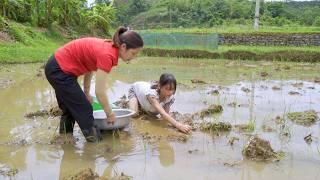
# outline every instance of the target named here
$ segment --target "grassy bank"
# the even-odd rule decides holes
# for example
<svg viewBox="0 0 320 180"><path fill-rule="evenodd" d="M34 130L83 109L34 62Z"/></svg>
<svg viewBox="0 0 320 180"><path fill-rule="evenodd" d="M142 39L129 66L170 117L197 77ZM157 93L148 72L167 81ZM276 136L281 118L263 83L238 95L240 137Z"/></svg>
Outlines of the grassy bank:
<svg viewBox="0 0 320 180"><path fill-rule="evenodd" d="M0 31L0 63L20 63L41 62L46 61L51 54L62 44L67 41L58 30L51 29L51 30L36 28L29 26L24 25L13 22L9 22L5 28Z"/></svg>
<svg viewBox="0 0 320 180"><path fill-rule="evenodd" d="M256 49L250 49L250 47L243 47L238 49L228 48L222 48L222 50L212 51L197 50L183 49L164 49L148 48L144 48L142 53L147 56L166 57L170 57L193 58L218 59L243 60L257 60L282 61L303 62L320 62L320 50L313 51L307 48L296 49L290 50L290 48L284 49L283 50L275 48L268 49L262 50L257 51Z"/></svg>
<svg viewBox="0 0 320 180"><path fill-rule="evenodd" d="M0 38L0 63L20 63L43 62L47 60L59 46L70 40L65 38L58 30L37 29L32 27L10 22L7 28L1 31ZM208 51L203 50L169 49L160 49L157 47L145 47L142 53L147 56L166 56L179 57L196 58L225 59L237 59L260 60L276 60L295 61L316 62L320 61L320 47L289 47L283 46L279 47L265 46L219 46L218 50ZM215 29L213 28L207 29L165 29L151 30L154 32L209 32L234 32L237 30L238 33L244 32L247 28L231 27ZM298 32L315 32L320 30L314 27L310 28L304 27L297 27L297 29L275 28L270 28L266 29L262 28L258 31L277 32L287 32L291 31ZM13 40L3 40L3 35L6 35Z"/></svg>
<svg viewBox="0 0 320 180"><path fill-rule="evenodd" d="M29 45L21 43L0 43L0 63L25 63L38 62L42 62L48 59L59 45L59 43L53 41L47 40L46 41L40 42L37 44L31 44Z"/></svg>

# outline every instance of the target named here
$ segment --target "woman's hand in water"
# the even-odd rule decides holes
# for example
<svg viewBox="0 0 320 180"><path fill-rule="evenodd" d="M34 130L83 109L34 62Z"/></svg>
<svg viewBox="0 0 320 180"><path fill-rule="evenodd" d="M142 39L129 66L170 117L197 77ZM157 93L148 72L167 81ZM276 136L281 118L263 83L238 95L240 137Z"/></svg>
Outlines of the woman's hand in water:
<svg viewBox="0 0 320 180"><path fill-rule="evenodd" d="M115 115L113 112L112 114L108 116L107 114L107 119L106 120L108 124L112 124L113 125L115 121Z"/></svg>
<svg viewBox="0 0 320 180"><path fill-rule="evenodd" d="M180 123L177 123L176 126L176 128L183 132L184 133L190 133L192 129L192 127L191 126Z"/></svg>

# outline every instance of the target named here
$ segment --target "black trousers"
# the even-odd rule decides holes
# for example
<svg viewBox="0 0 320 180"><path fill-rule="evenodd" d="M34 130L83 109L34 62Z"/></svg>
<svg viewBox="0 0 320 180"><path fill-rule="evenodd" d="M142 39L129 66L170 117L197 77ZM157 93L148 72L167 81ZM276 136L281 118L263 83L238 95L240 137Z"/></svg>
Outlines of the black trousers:
<svg viewBox="0 0 320 180"><path fill-rule="evenodd" d="M49 59L45 67L45 74L47 79L55 91L57 100L59 107L63 112L60 122L60 128L59 130L60 134L67 133L72 133L75 122L76 121L80 127L82 131L91 129L93 126L94 117L93 119L93 109L90 103L87 99L85 95L77 81L77 77L63 72L55 60L54 56L49 58Z"/></svg>

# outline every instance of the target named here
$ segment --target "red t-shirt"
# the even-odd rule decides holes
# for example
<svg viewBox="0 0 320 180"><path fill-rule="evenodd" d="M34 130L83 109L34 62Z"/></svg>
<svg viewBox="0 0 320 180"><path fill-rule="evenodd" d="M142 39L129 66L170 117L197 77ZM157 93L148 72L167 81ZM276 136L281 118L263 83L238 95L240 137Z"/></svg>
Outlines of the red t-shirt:
<svg viewBox="0 0 320 180"><path fill-rule="evenodd" d="M54 55L56 60L63 72L77 76L79 76L98 69L102 69L108 73L111 71L112 67L118 65L118 48L112 47L112 42L108 42L104 39L94 38L83 38L74 40L57 49Z"/></svg>

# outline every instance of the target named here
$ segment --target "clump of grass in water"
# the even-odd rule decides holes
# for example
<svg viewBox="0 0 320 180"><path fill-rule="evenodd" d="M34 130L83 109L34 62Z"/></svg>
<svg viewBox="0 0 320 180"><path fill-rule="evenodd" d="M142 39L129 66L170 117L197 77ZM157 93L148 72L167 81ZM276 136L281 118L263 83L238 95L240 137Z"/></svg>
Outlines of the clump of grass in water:
<svg viewBox="0 0 320 180"><path fill-rule="evenodd" d="M205 131L231 131L232 126L231 125L230 123L220 122L215 123L211 122L204 122L200 124L200 130Z"/></svg>
<svg viewBox="0 0 320 180"><path fill-rule="evenodd" d="M86 179L99 179L99 175L92 170L91 168L87 168L87 169L80 170L79 172L73 175L68 176L63 178L65 180L71 180Z"/></svg>
<svg viewBox="0 0 320 180"><path fill-rule="evenodd" d="M1 175L9 177L13 177L18 173L18 169L9 167L10 166L0 164L0 175Z"/></svg>
<svg viewBox="0 0 320 180"><path fill-rule="evenodd" d="M246 124L244 124L234 125L235 128L242 132L253 132L255 129L255 120L251 120Z"/></svg>
<svg viewBox="0 0 320 180"><path fill-rule="evenodd" d="M287 116L290 120L297 124L305 126L310 126L318 120L318 118L317 114L315 110L310 110L308 111L300 112L296 112L288 113Z"/></svg>
<svg viewBox="0 0 320 180"><path fill-rule="evenodd" d="M269 142L256 136L252 136L242 151L242 154L247 158L256 161L278 161L284 157L284 153L282 152L275 152L272 148Z"/></svg>
<svg viewBox="0 0 320 180"><path fill-rule="evenodd" d="M202 110L200 113L200 117L202 118L209 115L222 112L223 110L222 106L221 105L217 105L213 104L214 105L210 105L207 109Z"/></svg>

